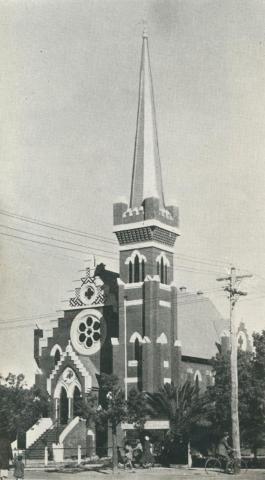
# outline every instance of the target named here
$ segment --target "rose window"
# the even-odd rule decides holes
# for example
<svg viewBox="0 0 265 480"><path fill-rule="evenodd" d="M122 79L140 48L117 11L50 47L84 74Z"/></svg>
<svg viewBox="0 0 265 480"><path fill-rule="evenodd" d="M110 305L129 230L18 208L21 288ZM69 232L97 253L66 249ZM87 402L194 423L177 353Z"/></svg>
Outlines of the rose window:
<svg viewBox="0 0 265 480"><path fill-rule="evenodd" d="M79 334L78 339L80 344L81 344L86 348L91 348L94 343L99 341L100 339L100 322L96 318L89 316L88 317L79 323L78 330Z"/></svg>
<svg viewBox="0 0 265 480"><path fill-rule="evenodd" d="M89 355L97 352L100 348L102 340L104 341L105 335L104 321L100 312L96 310L87 310L79 313L74 320L71 327L71 332L70 334L72 343L75 349L80 353L85 355Z"/></svg>

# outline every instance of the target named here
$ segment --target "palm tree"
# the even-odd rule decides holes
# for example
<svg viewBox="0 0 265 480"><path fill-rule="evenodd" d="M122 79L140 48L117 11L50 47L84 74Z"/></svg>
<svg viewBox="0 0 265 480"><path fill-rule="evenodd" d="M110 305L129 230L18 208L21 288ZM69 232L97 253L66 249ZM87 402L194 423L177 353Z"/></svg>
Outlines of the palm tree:
<svg viewBox="0 0 265 480"><path fill-rule="evenodd" d="M186 449L188 444L192 439L193 435L198 435L198 432L208 426L208 422L205 420L203 396L200 396L198 382L194 383L187 381L182 385L177 387L173 383L164 385L157 393L146 393L146 401L149 417L169 420L169 429L167 436L174 445Z"/></svg>

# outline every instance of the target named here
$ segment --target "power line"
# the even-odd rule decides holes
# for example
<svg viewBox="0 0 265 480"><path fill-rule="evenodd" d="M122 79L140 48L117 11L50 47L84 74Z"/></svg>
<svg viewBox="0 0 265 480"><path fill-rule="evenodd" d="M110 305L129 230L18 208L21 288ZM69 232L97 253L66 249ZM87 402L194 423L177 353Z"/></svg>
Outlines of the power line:
<svg viewBox="0 0 265 480"><path fill-rule="evenodd" d="M79 243L73 242L66 240L59 239L45 235L41 234L38 234L34 232L30 232L25 230L19 229L1 224L0 223L0 227L26 234L46 239L53 241L57 241L58 242L72 245L87 249L89 248L93 248L94 250L98 250L107 253L111 254L113 252L99 248L89 245L83 245Z"/></svg>
<svg viewBox="0 0 265 480"><path fill-rule="evenodd" d="M0 326L0 331L5 330L16 328L20 328L26 326L34 325L36 321L46 322L50 322L59 318L57 317L56 319L46 318L44 313L43 317L36 315L36 316L18 320L11 322L5 321L0 322L1 328ZM189 300L184 298L178 301L178 305L187 305L198 304L211 301L207 296L203 298L196 298ZM153 301L162 299L160 297L153 297ZM185 294L185 296L189 296L196 295L194 292L194 294L190 293L191 294ZM219 295L215 296L224 296L223 292L220 291ZM18 325L13 325L14 323L18 323ZM74 308L70 310L74 311ZM55 316L54 312L52 316ZM64 310L69 310L68 308ZM75 309L78 310L78 307Z"/></svg>
<svg viewBox="0 0 265 480"><path fill-rule="evenodd" d="M32 320L39 319L47 317L54 317L59 312L49 312L45 313L35 314L32 316L26 315L11 317L9 317L4 320L0 320L0 325L3 324L16 323L20 321ZM214 288L212 289L207 289L202 292L202 295L206 294L219 293L217 292L222 293L222 291L218 288ZM199 294L195 292L186 292L183 294L179 292L179 295L182 295L182 299L194 296ZM154 299L160 299L160 297L154 297ZM179 302L182 303L188 303L185 301L183 302ZM202 298L199 299L202 300Z"/></svg>
<svg viewBox="0 0 265 480"><path fill-rule="evenodd" d="M18 219L22 221L35 224L49 228L62 231L73 234L73 235L82 236L95 239L100 241L104 241L108 243L115 244L117 243L112 240L111 240L107 237L106 237L99 235L94 234L90 234L81 230L77 230L70 227L63 226L58 224L52 223L37 219L33 219L29 217L16 214L0 209L0 214L6 216L13 218Z"/></svg>
<svg viewBox="0 0 265 480"><path fill-rule="evenodd" d="M21 241L28 242L41 245L42 246L47 246L53 248L57 248L69 251L77 252L83 255L91 253L84 251L50 243L40 241L23 237L16 235L8 234L4 232L0 232L0 235L15 239ZM179 265L173 268L174 271L183 270L193 273L202 274L206 274L217 275L221 272L199 269L197 269L190 266L183 265ZM110 258L116 260L119 258L113 255L108 255L101 253L101 249L96 249L99 250L99 256L106 258ZM82 249L85 246L80 245Z"/></svg>
<svg viewBox="0 0 265 480"><path fill-rule="evenodd" d="M42 242L35 240L22 237L17 235L13 235L2 232L0 232L0 235L13 238L24 241L27 241L32 243L37 244L44 246L52 247L61 249L75 252L80 253L84 255L88 254L88 252L85 252L81 250L73 249L69 247L65 247L60 245L51 244L46 242ZM102 254L100 254L100 256L108 258L115 258L115 257Z"/></svg>
<svg viewBox="0 0 265 480"><path fill-rule="evenodd" d="M78 230L67 227L61 225L43 221L38 219L32 219L32 218L16 214L0 209L0 214L7 216L11 218L46 227L72 234L79 236L82 236L90 238L117 246L117 242L112 240L107 237ZM202 257L189 256L185 254L178 253L174 256L198 263L203 263L211 265L218 266L222 265L226 266L228 262L223 260L210 258ZM57 239L53 239L57 241L62 241ZM86 248L86 246L83 247Z"/></svg>

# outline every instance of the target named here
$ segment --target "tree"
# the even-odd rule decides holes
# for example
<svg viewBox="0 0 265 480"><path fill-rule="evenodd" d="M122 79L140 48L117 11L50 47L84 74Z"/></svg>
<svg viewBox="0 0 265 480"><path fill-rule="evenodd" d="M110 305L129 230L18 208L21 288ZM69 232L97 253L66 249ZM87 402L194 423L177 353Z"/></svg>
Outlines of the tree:
<svg viewBox="0 0 265 480"><path fill-rule="evenodd" d="M265 435L265 330L261 334L255 333L253 336L254 352L243 351L239 349L238 354L238 382L239 414L240 432L241 444L251 449L255 456L258 448L264 445ZM208 387L204 397L205 405L207 405L205 412L207 417L211 424L211 434L215 442L222 436L223 432L231 430L231 389L230 366L230 357L228 353L219 351L213 361L213 368L215 381L214 385Z"/></svg>
<svg viewBox="0 0 265 480"><path fill-rule="evenodd" d="M92 392L87 395L83 408L82 415L86 418L88 422L95 422L100 429L106 429L110 424L112 436L113 471L117 473L118 465L117 440L117 428L120 423L128 419L127 408L127 402L126 404L124 393L119 385L119 380L117 376L103 374L99 379L99 393L98 397Z"/></svg>
<svg viewBox="0 0 265 480"><path fill-rule="evenodd" d="M117 437L117 427L123 422L133 423L137 429L143 429L148 413L146 406L146 399L144 394L133 388L129 393L128 400L125 400L125 396L124 392L120 386L118 376L112 375L102 374L99 379L99 390L98 394L91 392L86 396L80 409L80 416L87 419L87 424L91 426L95 423L100 430L106 430L110 425L112 436L112 447L113 469L116 473L118 466Z"/></svg>
<svg viewBox="0 0 265 480"><path fill-rule="evenodd" d="M253 359L252 372L252 389L250 398L249 413L250 411L249 422L246 428L248 442L255 456L257 455L257 449L265 445L265 329L260 333L253 333L253 344L255 351Z"/></svg>
<svg viewBox="0 0 265 480"><path fill-rule="evenodd" d="M35 386L28 388L23 374L16 375L9 373L7 377L0 376L1 381L0 388L0 417L1 433L4 433L8 435L13 442L19 432L27 431L41 416L49 416L50 404L50 400L48 395Z"/></svg>
<svg viewBox="0 0 265 480"><path fill-rule="evenodd" d="M139 392L137 389L133 388L129 391L127 403L127 421L132 424L133 424L135 428L141 432L144 428L145 423L151 416L150 408L148 405L148 394L145 392Z"/></svg>
<svg viewBox="0 0 265 480"><path fill-rule="evenodd" d="M176 387L173 383L164 385L158 392L151 394L147 394L147 404L149 408L149 416L154 417L169 419L169 431L167 437L172 446L171 450L182 450L182 454L186 456L187 445L192 439L197 432L199 427L209 426L204 417L203 411L203 407L199 390L198 384L187 381L182 386Z"/></svg>

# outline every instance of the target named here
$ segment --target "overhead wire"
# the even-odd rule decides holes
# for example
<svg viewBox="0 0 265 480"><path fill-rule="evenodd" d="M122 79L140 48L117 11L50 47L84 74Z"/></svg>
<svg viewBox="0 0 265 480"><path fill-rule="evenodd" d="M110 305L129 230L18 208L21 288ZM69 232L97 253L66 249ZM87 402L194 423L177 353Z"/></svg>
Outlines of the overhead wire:
<svg viewBox="0 0 265 480"><path fill-rule="evenodd" d="M9 234L4 232L0 232L0 236L1 235L21 241L28 242L36 244L47 247L57 248L86 255L90 253L85 251L69 247L66 247L62 245L58 245L37 240L31 238L27 238L17 235ZM206 270L196 268L189 265L179 265L175 267L174 266L174 270L183 270L194 273L198 273L216 275L220 275L220 271ZM118 261L118 255L105 255L109 252L96 247L87 246L76 243L73 245L79 246L82 248L92 248L99 251L98 255L105 258L110 258ZM28 232L31 235L35 235L38 237L45 238L53 241L57 241L65 243L69 243L73 244L72 242L61 240L51 238L53 237L48 237L44 235L36 234ZM13 230L20 231L20 229L16 229L12 227L8 227ZM100 253L105 252L107 253Z"/></svg>
<svg viewBox="0 0 265 480"><path fill-rule="evenodd" d="M0 209L0 214L5 215L12 218L46 227L48 228L52 228L56 230L61 231L79 236L84 236L99 241L105 242L116 246L117 242L110 239L110 238L95 234L90 234L86 232L62 226L63 225L54 224L40 220L16 214ZM230 262L219 259L210 259L212 258L189 256L185 254L179 253L175 255L180 258L192 260L197 263L205 263L211 265L218 266L222 265L226 266Z"/></svg>
<svg viewBox="0 0 265 480"><path fill-rule="evenodd" d="M57 318L48 318L44 315L42 316L36 315L36 316L14 321L10 323L9 321L1 321L0 324L1 325L0 330L7 330L10 328L14 328L29 325L33 325L37 321L44 322L50 322L58 319L58 314L54 313L49 315ZM187 296L195 296L197 293L191 293L187 294L179 294L184 296L178 301L178 305L190 305L196 303L209 302L209 297L203 297L187 300ZM70 310L74 311L80 309L78 307L74 308L61 309L64 310ZM153 297L151 301L161 300L161 297ZM220 291L218 296L225 296L223 292ZM14 323L18 323L18 325L14 325ZM85 306L81 307L84 308Z"/></svg>
<svg viewBox="0 0 265 480"><path fill-rule="evenodd" d="M95 239L95 240L99 241L103 241L103 240L108 243L115 244L115 241L101 235L94 234L90 234L81 230L74 229L70 227L63 226L55 223L52 223L37 219L33 219L29 217L20 215L19 214L15 214L2 209L0 209L0 214L12 218L18 219L25 222L35 224L49 228L62 231L73 234L74 235L82 236Z"/></svg>

